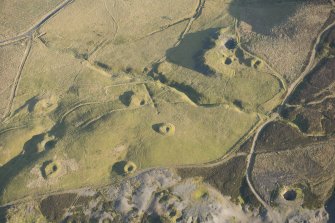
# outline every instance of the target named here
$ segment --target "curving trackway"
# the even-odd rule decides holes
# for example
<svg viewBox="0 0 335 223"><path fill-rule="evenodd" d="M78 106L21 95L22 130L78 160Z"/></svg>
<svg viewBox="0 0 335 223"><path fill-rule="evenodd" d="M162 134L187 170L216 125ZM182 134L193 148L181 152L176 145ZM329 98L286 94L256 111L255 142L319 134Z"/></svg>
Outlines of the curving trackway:
<svg viewBox="0 0 335 223"><path fill-rule="evenodd" d="M20 74L24 64L28 56L31 47L32 37L33 33L42 25L58 12L73 2L75 0L65 0L38 22L25 32L14 37L6 40L0 41L0 46L7 45L24 39L29 38L28 46L27 46L25 54L20 66L20 70L17 77L15 81L14 87L12 91L11 102L14 98L18 83L20 78ZM271 211L271 207L263 200L254 187L251 179L252 169L254 164L255 158L255 149L257 140L260 134L265 127L271 122L277 119L280 115L276 112L272 112L267 120L261 125L255 129L253 129L249 135L251 135L251 133L255 133L250 151L247 157L246 179L249 187L252 192L260 203L269 211ZM285 105L292 93L297 87L304 79L309 72L313 69L315 63L316 55L316 48L320 42L322 35L334 26L335 26L335 21L320 32L312 48L311 55L307 65L303 72L299 76L288 88L285 96L282 101L281 106ZM198 18L201 14L201 11L205 4L205 0L199 0L199 4L193 17L189 19L189 22L176 45L178 45L185 35L189 30L194 20ZM217 165L228 160L233 157L237 156L246 155L238 153L234 155L228 154L224 157L216 162L210 164L196 165L197 167L201 167L211 165ZM21 201L25 200L25 198L10 202L9 204L17 203ZM137 174L139 174L154 168L150 168L138 172ZM331 0L333 6L335 6L335 1ZM64 193L64 191L56 192L57 193ZM164 61L164 56L160 61ZM7 112L8 115L8 109Z"/></svg>

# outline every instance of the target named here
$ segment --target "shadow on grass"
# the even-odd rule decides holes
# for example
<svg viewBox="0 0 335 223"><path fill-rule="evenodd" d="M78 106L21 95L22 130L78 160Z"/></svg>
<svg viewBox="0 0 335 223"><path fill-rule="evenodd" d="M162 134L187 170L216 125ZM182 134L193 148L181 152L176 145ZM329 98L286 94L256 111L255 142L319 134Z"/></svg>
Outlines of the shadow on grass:
<svg viewBox="0 0 335 223"><path fill-rule="evenodd" d="M15 157L9 161L3 166L0 169L0 197L2 198L5 189L12 179L16 176L23 170L31 164L38 160L38 159L44 155L47 151L43 151L39 153L36 152L34 148L28 147L35 142L36 142L36 137L34 136L33 138L26 142L23 150L26 152L23 152Z"/></svg>
<svg viewBox="0 0 335 223"><path fill-rule="evenodd" d="M38 145L44 138L45 133L41 133L43 134L36 135L34 136L24 144L22 152L18 155L6 163L4 166L0 167L0 196L1 198L6 187L12 179L28 166L36 161L46 153L49 151L45 150L40 152L38 150Z"/></svg>
<svg viewBox="0 0 335 223"><path fill-rule="evenodd" d="M195 71L201 73L205 75L209 75L213 74L210 68L204 64L203 55L206 51L214 46L213 38L214 39L218 38L219 28L212 28L193 33L186 34L184 38L178 46L167 50L166 53L166 57L167 61L175 64Z"/></svg>
<svg viewBox="0 0 335 223"><path fill-rule="evenodd" d="M7 216L6 218L7 214L7 211L9 207L10 206L5 206L7 207L0 207L0 222L7 222Z"/></svg>
<svg viewBox="0 0 335 223"><path fill-rule="evenodd" d="M191 86L184 83L179 83L175 81L171 81L162 74L155 74L157 75L152 77L156 80L159 80L160 82L170 86L183 93L192 101L197 104L202 104L201 101L202 100L204 96L194 88Z"/></svg>
<svg viewBox="0 0 335 223"><path fill-rule="evenodd" d="M55 148L56 141L52 146L47 146L45 150L41 151L38 150L38 144L41 143L47 133L43 133L34 136L23 145L23 149L21 153L0 167L0 201L3 200L3 195L6 188L13 178L19 174L23 170L30 166L44 156L51 150ZM66 129L64 124L60 123L53 127L50 131L50 135L54 135L58 139L64 136Z"/></svg>
<svg viewBox="0 0 335 223"><path fill-rule="evenodd" d="M229 7L229 14L240 21L242 21L250 25L254 32L265 35L270 35L273 28L285 22L291 16L304 4L304 1L279 1L275 2L263 0L245 1L247 0L234 0ZM213 47L213 40L218 38L220 28L211 28L197 32L186 34L180 44L176 47L167 50L166 55L167 61L189 69L194 70L200 73L208 75L212 74L212 71L204 64L203 57L204 52ZM230 44L236 45L235 41Z"/></svg>
<svg viewBox="0 0 335 223"><path fill-rule="evenodd" d="M34 109L36 105L39 100L37 96L35 96L29 99L20 107L13 112L13 116L15 115L24 109L27 108L28 112L32 112Z"/></svg>

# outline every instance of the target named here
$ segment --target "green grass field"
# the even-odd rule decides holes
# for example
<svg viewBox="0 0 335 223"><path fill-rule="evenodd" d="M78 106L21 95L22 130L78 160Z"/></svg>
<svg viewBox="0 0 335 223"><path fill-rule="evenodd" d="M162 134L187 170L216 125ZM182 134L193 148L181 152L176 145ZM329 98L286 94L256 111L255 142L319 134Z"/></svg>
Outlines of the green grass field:
<svg viewBox="0 0 335 223"><path fill-rule="evenodd" d="M245 54L238 44L231 51L223 48L228 38L238 39L234 29L234 19L229 14L229 5L224 1L211 1L201 12L203 16L195 19L198 15L195 11L199 2L191 0L162 2L152 5L149 1L141 2L141 11L137 2L116 2L99 0L99 4L91 5L91 1L74 1L38 30L42 35L32 40L32 45L22 71L9 116L3 123L0 133L0 183L0 192L3 202L34 194L75 188L91 185L97 186L113 182L119 178L113 169L117 163L132 161L137 167L136 171L154 167L171 167L192 164L200 164L219 159L238 144L259 122L259 117L273 109L284 90L280 81L267 67L257 62L258 58ZM207 66L213 73L208 76L201 66ZM224 64L227 57L232 58L232 65ZM223 9L216 8L224 2Z"/></svg>

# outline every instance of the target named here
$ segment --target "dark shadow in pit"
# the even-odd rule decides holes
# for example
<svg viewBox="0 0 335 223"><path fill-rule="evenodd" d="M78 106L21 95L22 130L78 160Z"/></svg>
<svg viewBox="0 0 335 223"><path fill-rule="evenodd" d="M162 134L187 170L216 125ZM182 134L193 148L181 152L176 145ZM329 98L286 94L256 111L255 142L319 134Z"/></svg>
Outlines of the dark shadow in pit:
<svg viewBox="0 0 335 223"><path fill-rule="evenodd" d="M74 202L77 196L77 194L73 193L63 193L65 194L61 194L51 195L44 199L40 202L40 208L41 212L46 219L50 222L61 222L62 219L67 209L71 207L71 206ZM65 222L69 222L71 221L67 221Z"/></svg>
<svg viewBox="0 0 335 223"><path fill-rule="evenodd" d="M157 123L159 124L154 124L153 123L152 128L155 132L160 133L159 130L160 126L161 126L165 123Z"/></svg>
<svg viewBox="0 0 335 223"><path fill-rule="evenodd" d="M335 221L335 192L334 190L333 194L327 202L326 201L325 208L329 215L329 218L328 223L334 223Z"/></svg>
<svg viewBox="0 0 335 223"><path fill-rule="evenodd" d="M304 4L304 0L284 1L279 1L257 0L234 0L229 7L229 13L235 18L248 24L252 27L252 31L264 35L270 35L273 28L283 23L291 16L296 12L298 8Z"/></svg>
<svg viewBox="0 0 335 223"><path fill-rule="evenodd" d="M213 47L214 45L213 39L217 39L219 34L219 28L211 28L205 30L193 33L186 34L184 38L178 46L167 50L166 53L166 57L167 61L175 64L198 72L205 75L209 76L213 74L210 68L204 64L203 57L204 52Z"/></svg>
<svg viewBox="0 0 335 223"><path fill-rule="evenodd" d="M52 160L48 160L44 162L43 162L42 166L40 168L41 174L42 172L42 177L45 179L47 179L47 175L46 170L45 170L47 166L53 162ZM54 169L55 172L57 169Z"/></svg>
<svg viewBox="0 0 335 223"><path fill-rule="evenodd" d="M9 206L4 206L6 207L0 207L0 222L7 222L7 218L6 215L7 217L7 212L9 208Z"/></svg>
<svg viewBox="0 0 335 223"><path fill-rule="evenodd" d="M127 163L126 161L120 161L116 163L112 166L112 172L114 172L118 175L124 175L124 168Z"/></svg>
<svg viewBox="0 0 335 223"><path fill-rule="evenodd" d="M288 201L294 201L296 199L297 195L296 191L294 190L290 190L286 192L283 194L284 199Z"/></svg>
<svg viewBox="0 0 335 223"><path fill-rule="evenodd" d="M244 108L243 102L241 100L235 99L233 102L234 105L240 109L243 110Z"/></svg>
<svg viewBox="0 0 335 223"><path fill-rule="evenodd" d="M128 91L119 96L119 99L124 105L129 106L131 102L131 98L134 94L134 92L132 91Z"/></svg>

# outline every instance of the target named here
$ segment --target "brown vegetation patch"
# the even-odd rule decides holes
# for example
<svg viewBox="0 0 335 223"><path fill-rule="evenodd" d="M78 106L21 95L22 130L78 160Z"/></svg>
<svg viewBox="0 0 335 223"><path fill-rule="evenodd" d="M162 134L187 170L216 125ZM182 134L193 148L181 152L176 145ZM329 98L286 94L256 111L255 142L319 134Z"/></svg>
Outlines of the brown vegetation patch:
<svg viewBox="0 0 335 223"><path fill-rule="evenodd" d="M40 209L42 213L48 221L59 222L63 217L67 208L69 208L73 203L77 195L73 193L64 193L66 194L52 195L44 199L40 202Z"/></svg>
<svg viewBox="0 0 335 223"><path fill-rule="evenodd" d="M304 80L298 87L292 95L288 103L296 105L302 104L306 104L312 101L320 100L331 93L331 88L335 81L335 73L333 72L335 69L335 58L326 58L321 60L318 64Z"/></svg>
<svg viewBox="0 0 335 223"><path fill-rule="evenodd" d="M220 191L224 195L231 196L235 201L240 194L240 188L241 188L246 166L246 156L239 156L219 165L211 167L202 167L182 168L178 168L177 173L183 178L202 177L204 181Z"/></svg>
<svg viewBox="0 0 335 223"><path fill-rule="evenodd" d="M282 113L282 116L294 122L299 128L303 132L311 134L323 134L330 135L334 133L335 129L335 77L334 68L335 70L335 58L330 58L326 59L322 59L317 66L305 79L298 87L289 101L289 104L299 105L295 107L285 108Z"/></svg>
<svg viewBox="0 0 335 223"><path fill-rule="evenodd" d="M291 109L290 111L286 111L287 118L295 123L299 128L302 132L311 134L320 135L332 135L335 131L335 98L324 99L321 103L311 105L304 107L300 107Z"/></svg>
<svg viewBox="0 0 335 223"><path fill-rule="evenodd" d="M334 156L333 141L326 141L320 142L316 141L316 142L297 145L287 150L278 151L272 152L260 153L256 155L254 168L253 166L252 178L255 187L265 200L270 203L272 195L272 192L277 190L277 188L283 185L300 185L301 190L304 195L303 204L306 207L310 207L317 208L321 207L328 198L332 192L334 175L333 168L335 167ZM281 136L281 133L276 134Z"/></svg>
<svg viewBox="0 0 335 223"><path fill-rule="evenodd" d="M316 141L321 140L321 138L306 137L301 134L298 129L295 128L282 122L276 121L278 122L272 122L267 125L262 131L258 138L255 149L256 153L269 152L273 152L293 149L298 146L303 146Z"/></svg>
<svg viewBox="0 0 335 223"><path fill-rule="evenodd" d="M249 153L251 148L254 136L253 134L251 137L250 137L239 147L238 152L242 152Z"/></svg>

